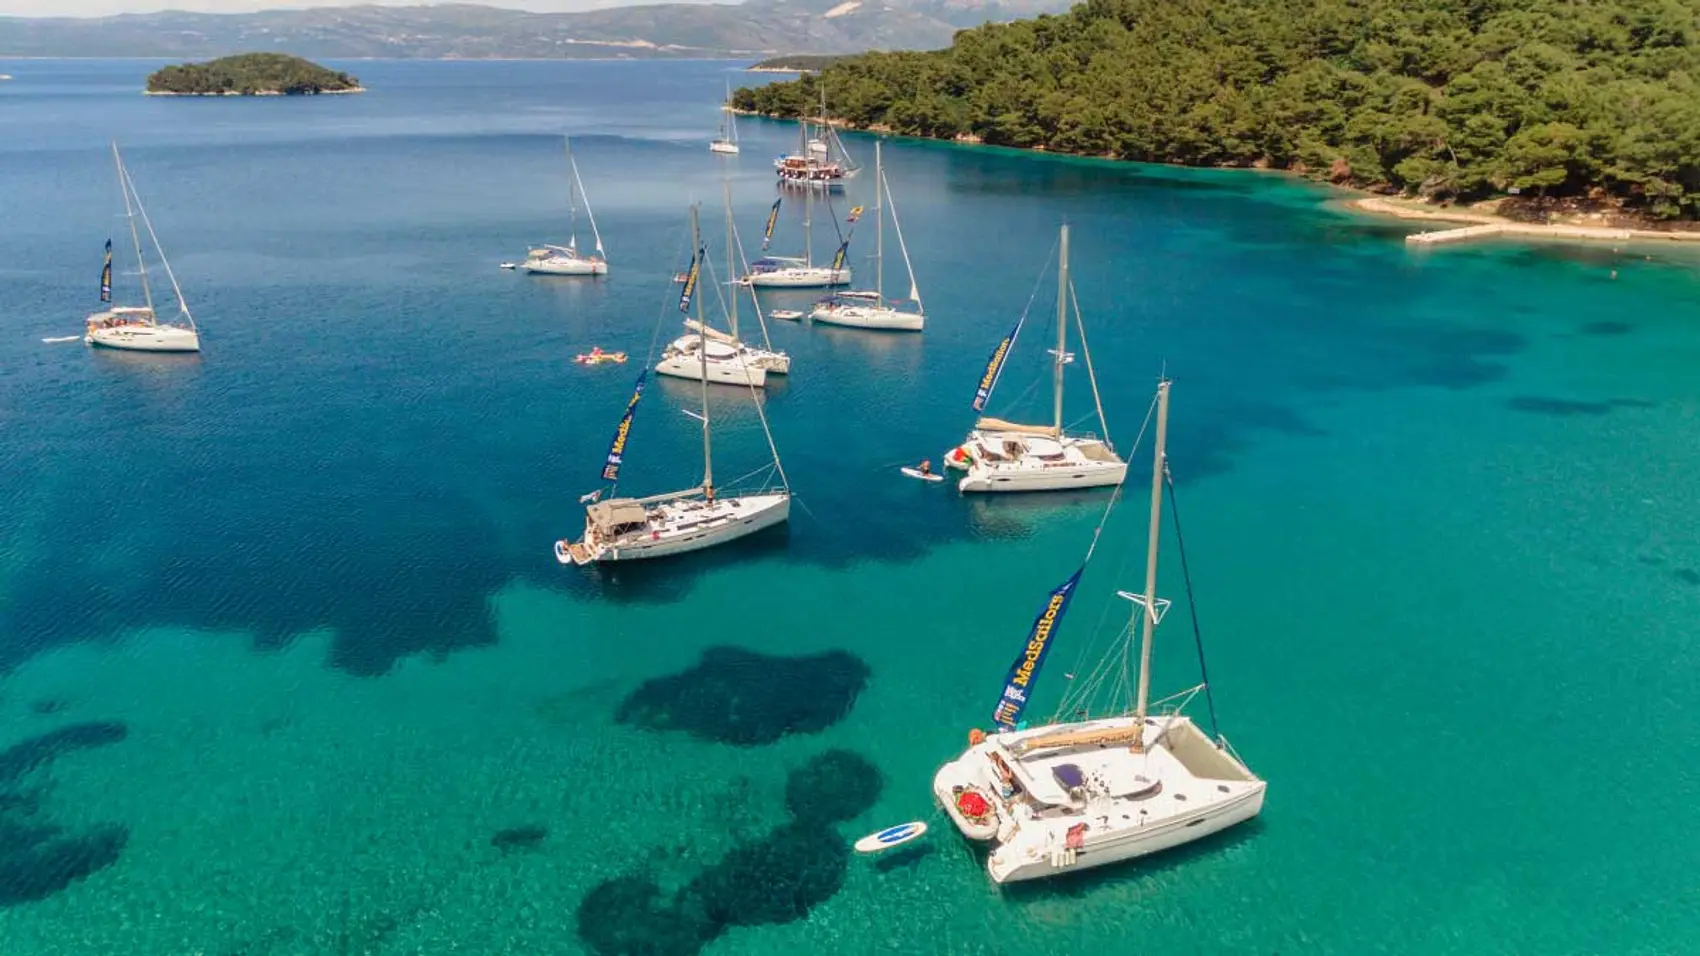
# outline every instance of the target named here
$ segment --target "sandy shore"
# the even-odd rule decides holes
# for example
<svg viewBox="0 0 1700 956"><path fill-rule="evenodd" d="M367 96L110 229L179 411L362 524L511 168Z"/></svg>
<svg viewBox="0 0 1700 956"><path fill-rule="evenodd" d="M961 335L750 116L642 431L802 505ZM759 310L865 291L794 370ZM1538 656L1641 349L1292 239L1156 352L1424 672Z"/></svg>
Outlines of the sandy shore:
<svg viewBox="0 0 1700 956"><path fill-rule="evenodd" d="M1700 242L1700 229L1688 228L1657 229L1629 228L1582 222L1531 223L1510 219L1493 212L1491 203L1476 207L1438 207L1416 200L1395 199L1384 197L1363 197L1347 202L1348 208L1376 215L1389 216L1405 220L1443 223L1461 227L1491 227L1455 231L1460 238L1488 237L1498 235L1561 240L1596 241L1659 241ZM1409 238L1422 243L1418 235Z"/></svg>

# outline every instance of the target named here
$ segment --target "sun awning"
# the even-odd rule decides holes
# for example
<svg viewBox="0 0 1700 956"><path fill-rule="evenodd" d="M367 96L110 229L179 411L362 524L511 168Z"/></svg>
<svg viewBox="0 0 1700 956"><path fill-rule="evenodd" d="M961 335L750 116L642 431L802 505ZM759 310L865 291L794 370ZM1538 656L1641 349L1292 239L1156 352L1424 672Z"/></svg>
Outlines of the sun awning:
<svg viewBox="0 0 1700 956"><path fill-rule="evenodd" d="M611 530L622 525L644 523L649 519L644 507L633 499L612 499L587 506L588 519L601 530Z"/></svg>

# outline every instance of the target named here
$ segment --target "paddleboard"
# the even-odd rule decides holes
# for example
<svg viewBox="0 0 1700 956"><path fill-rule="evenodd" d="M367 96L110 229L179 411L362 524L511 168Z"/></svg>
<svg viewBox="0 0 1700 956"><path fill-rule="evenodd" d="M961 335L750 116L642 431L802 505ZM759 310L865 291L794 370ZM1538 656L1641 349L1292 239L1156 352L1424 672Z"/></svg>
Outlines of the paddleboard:
<svg viewBox="0 0 1700 956"><path fill-rule="evenodd" d="M803 316L802 312L791 310L775 310L769 313L772 318L786 320L800 320Z"/></svg>
<svg viewBox="0 0 1700 956"><path fill-rule="evenodd" d="M904 467L899 470L905 476L930 482L939 482L944 480L944 476L935 473L931 474L924 474L915 468L909 467Z"/></svg>
<svg viewBox="0 0 1700 956"><path fill-rule="evenodd" d="M864 853L878 852L910 841L927 833L927 826L925 822L915 821L891 827L860 839L853 845L856 851Z"/></svg>
<svg viewBox="0 0 1700 956"><path fill-rule="evenodd" d="M45 343L59 343L76 341L80 340L83 336L73 335L72 336L56 337L49 337L41 339Z"/></svg>
<svg viewBox="0 0 1700 956"><path fill-rule="evenodd" d="M500 263L500 268L506 270L513 270L517 268L517 264L510 262Z"/></svg>

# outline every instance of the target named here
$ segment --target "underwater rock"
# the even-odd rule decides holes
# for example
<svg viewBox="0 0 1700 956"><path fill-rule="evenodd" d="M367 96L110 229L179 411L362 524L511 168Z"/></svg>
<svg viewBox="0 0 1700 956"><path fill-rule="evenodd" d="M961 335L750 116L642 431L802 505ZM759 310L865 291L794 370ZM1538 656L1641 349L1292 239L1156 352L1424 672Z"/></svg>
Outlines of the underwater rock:
<svg viewBox="0 0 1700 956"><path fill-rule="evenodd" d="M871 674L863 660L842 651L795 657L769 656L730 646L707 649L695 666L677 674L645 681L618 706L615 720L649 730L683 732L698 738L738 746L770 744L789 734L821 732L843 718L851 709Z"/></svg>
<svg viewBox="0 0 1700 956"><path fill-rule="evenodd" d="M127 725L117 722L90 722L66 726L25 740L0 752L0 783L12 781L63 755L76 750L98 747L122 741L127 737Z"/></svg>
<svg viewBox="0 0 1700 956"><path fill-rule="evenodd" d="M661 889L650 880L628 875L604 882L591 891L579 905L576 915L578 933L589 949L600 956L693 956L717 936L719 929L689 918L675 905L661 903Z"/></svg>
<svg viewBox="0 0 1700 956"><path fill-rule="evenodd" d="M831 749L816 756L788 776L786 788L786 805L795 820L825 824L848 821L871 808L877 801L883 789L883 777L878 768L856 753L841 749Z"/></svg>
<svg viewBox="0 0 1700 956"><path fill-rule="evenodd" d="M26 826L0 819L0 907L43 900L117 861L128 841L128 828L112 824L98 826L79 836L62 836L63 830L54 826Z"/></svg>
<svg viewBox="0 0 1700 956"><path fill-rule="evenodd" d="M521 850L535 849L547 838L549 831L543 825L532 824L500 830L491 837L490 844L506 853Z"/></svg>

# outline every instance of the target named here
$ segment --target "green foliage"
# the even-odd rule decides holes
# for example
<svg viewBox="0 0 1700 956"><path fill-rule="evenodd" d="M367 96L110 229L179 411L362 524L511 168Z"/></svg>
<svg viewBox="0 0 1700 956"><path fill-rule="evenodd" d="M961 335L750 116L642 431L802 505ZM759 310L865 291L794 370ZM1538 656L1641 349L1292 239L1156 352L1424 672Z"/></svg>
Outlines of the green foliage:
<svg viewBox="0 0 1700 956"><path fill-rule="evenodd" d="M833 62L819 75L735 93L735 106L782 117L813 113L824 83L834 114L849 124L933 137L971 136L993 144L1190 165L1268 165L1361 185L1432 196L1479 198L1511 188L1547 196L1610 195L1659 218L1700 217L1700 0L1088 0L1066 14L961 31L950 49L927 53L870 53Z"/></svg>
<svg viewBox="0 0 1700 956"><path fill-rule="evenodd" d="M168 66L148 76L148 92L207 95L230 94L254 95L259 93L304 94L350 90L358 88L358 80L346 73L331 70L300 58L278 53L250 53L213 60L205 63Z"/></svg>
<svg viewBox="0 0 1700 956"><path fill-rule="evenodd" d="M763 60L752 65L749 70L776 70L806 72L816 72L846 57L842 55L796 54L775 57Z"/></svg>

